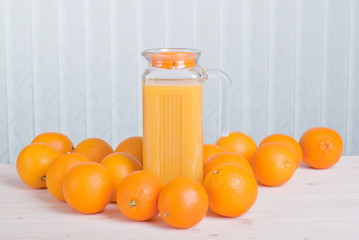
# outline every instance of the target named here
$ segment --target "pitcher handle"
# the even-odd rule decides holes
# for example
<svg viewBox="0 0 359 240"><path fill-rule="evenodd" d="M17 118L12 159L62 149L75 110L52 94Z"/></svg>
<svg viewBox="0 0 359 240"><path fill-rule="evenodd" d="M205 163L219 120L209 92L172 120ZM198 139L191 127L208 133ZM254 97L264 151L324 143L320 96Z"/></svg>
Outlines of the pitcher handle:
<svg viewBox="0 0 359 240"><path fill-rule="evenodd" d="M219 88L218 93L218 120L219 122L217 126L218 126L217 133L218 134L217 138L221 137L222 136L228 136L230 132L230 121L231 99L231 81L228 75L224 72L220 70L216 69L207 69L206 72L208 76L208 78L212 78L217 79Z"/></svg>

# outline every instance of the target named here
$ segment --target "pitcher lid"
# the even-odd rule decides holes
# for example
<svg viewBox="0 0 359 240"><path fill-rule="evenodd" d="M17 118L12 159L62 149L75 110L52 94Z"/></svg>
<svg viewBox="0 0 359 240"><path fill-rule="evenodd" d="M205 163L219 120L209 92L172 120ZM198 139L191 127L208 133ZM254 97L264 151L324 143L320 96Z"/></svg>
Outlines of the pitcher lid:
<svg viewBox="0 0 359 240"><path fill-rule="evenodd" d="M158 48L156 49L150 49L143 52L142 54L150 63L152 67L170 69L175 69L192 68L196 66L196 61L200 54L200 51L195 49L179 48Z"/></svg>

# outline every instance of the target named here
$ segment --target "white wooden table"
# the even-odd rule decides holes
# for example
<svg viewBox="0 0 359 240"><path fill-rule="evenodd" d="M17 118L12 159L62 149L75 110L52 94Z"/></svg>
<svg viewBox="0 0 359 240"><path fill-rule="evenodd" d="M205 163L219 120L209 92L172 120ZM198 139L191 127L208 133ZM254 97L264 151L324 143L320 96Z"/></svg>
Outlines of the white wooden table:
<svg viewBox="0 0 359 240"><path fill-rule="evenodd" d="M203 221L190 229L180 230L168 227L158 216L153 220L148 222L135 222L125 219L120 213L115 204L108 205L104 211L98 214L88 215L77 213L64 203L57 201L45 190L37 190L31 189L23 184L18 177L14 165L0 164L0 239L125 239L268 239L359 239L359 156L353 157L343 157L338 164L328 170L316 170L305 167L300 167L288 183L280 187L271 188L261 186L256 204L248 213L236 218L223 218L209 212Z"/></svg>

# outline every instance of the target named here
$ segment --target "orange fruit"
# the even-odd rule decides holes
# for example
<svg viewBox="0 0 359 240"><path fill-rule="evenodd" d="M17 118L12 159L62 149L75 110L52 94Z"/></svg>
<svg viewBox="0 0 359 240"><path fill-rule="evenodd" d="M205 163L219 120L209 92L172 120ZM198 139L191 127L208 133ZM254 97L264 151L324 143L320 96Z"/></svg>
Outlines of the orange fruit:
<svg viewBox="0 0 359 240"><path fill-rule="evenodd" d="M203 186L194 180L193 179L181 177L182 178L176 178L168 182L164 187L161 192L159 196L158 203L158 208L161 216L164 221L168 224L173 227L180 228L188 228L193 226L200 222L205 216L208 210L208 196Z"/></svg>
<svg viewBox="0 0 359 240"><path fill-rule="evenodd" d="M100 164L96 162L84 162L86 163L81 163L71 169L65 176L63 184L63 193L66 201L71 207L79 212L89 214L100 212L109 203L111 196L113 188L111 176L109 172L105 167Z"/></svg>
<svg viewBox="0 0 359 240"><path fill-rule="evenodd" d="M158 215L158 210L157 203L158 197L163 186L159 178L154 174L148 171L134 171L124 178L120 184L117 191L117 204L119 209L124 216L130 219L138 221L145 221L153 218Z"/></svg>
<svg viewBox="0 0 359 240"><path fill-rule="evenodd" d="M251 173L253 173L250 163L241 154L232 152L225 152L215 155L208 160L204 167L204 176L205 176L214 168L222 164L232 164L237 165L243 168Z"/></svg>
<svg viewBox="0 0 359 240"><path fill-rule="evenodd" d="M54 148L58 150L62 154L64 154L68 152L72 152L74 148L72 141L65 135L61 133L51 132L46 132L37 136L33 139L31 143L45 143L49 144Z"/></svg>
<svg viewBox="0 0 359 240"><path fill-rule="evenodd" d="M343 150L343 142L341 136L334 130L329 128L321 127L316 127L308 130L302 135L300 139L300 143L303 153L303 161L310 166L314 168L321 169L329 168L335 164L340 160Z"/></svg>
<svg viewBox="0 0 359 240"><path fill-rule="evenodd" d="M134 136L136 137L131 137L124 140L119 144L115 150L115 152L124 152L129 154L133 156L141 162L142 165L143 161L143 152L142 154L143 148L143 138L139 136Z"/></svg>
<svg viewBox="0 0 359 240"><path fill-rule="evenodd" d="M258 190L257 183L252 173L249 172L244 169L234 165L227 164L225 165L221 165L214 168L207 174L204 181L204 185L209 197L209 207L216 213L222 216L229 217L236 217L248 211L254 204L257 198Z"/></svg>
<svg viewBox="0 0 359 240"><path fill-rule="evenodd" d="M134 157L129 154L121 152L115 152L105 157L101 162L102 165L106 167L109 171L111 175L114 185L113 193L112 194L111 201L116 202L116 195L117 189L121 181L130 173L137 170L142 170L142 164Z"/></svg>
<svg viewBox="0 0 359 240"><path fill-rule="evenodd" d="M225 152L225 149L217 145L213 144L204 144L203 147L203 164L207 164L205 163L213 156L219 153L224 152Z"/></svg>
<svg viewBox="0 0 359 240"><path fill-rule="evenodd" d="M303 155L302 150L300 145L295 139L290 136L283 134L274 134L269 136L268 136L262 140L260 144L258 145L260 146L267 143L272 142L276 142L281 143L291 150L295 157L296 161L297 165L296 163L297 168L299 167L302 161L303 157Z"/></svg>
<svg viewBox="0 0 359 240"><path fill-rule="evenodd" d="M257 148L257 146L255 142L252 138L245 134L240 132L233 132L228 135L229 136L219 138L216 143L218 145L222 147L228 151L235 152L239 153L249 161L251 161L251 159L253 155Z"/></svg>
<svg viewBox="0 0 359 240"><path fill-rule="evenodd" d="M64 202L65 200L63 193L63 183L65 175L74 167L83 162L87 162L89 160L85 156L79 153L70 153L61 155L52 161L49 166L46 172L46 182L47 188L52 195L57 199Z"/></svg>
<svg viewBox="0 0 359 240"><path fill-rule="evenodd" d="M74 152L77 152L82 154L86 157L91 161L96 162L100 162L103 158L112 153L113 153L113 150L111 146L105 141L99 138L88 138L79 143L74 150Z"/></svg>
<svg viewBox="0 0 359 240"><path fill-rule="evenodd" d="M251 163L254 174L257 181L264 185L269 186L278 186L283 184L287 182L293 175L296 169L297 164L296 159L291 150L284 145L280 143L274 142L264 144L258 148L253 157Z"/></svg>
<svg viewBox="0 0 359 240"><path fill-rule="evenodd" d="M46 188L46 172L48 167L52 161L60 155L60 152L47 143L34 143L29 145L22 149L18 156L16 165L18 174L21 180L27 185L34 188Z"/></svg>

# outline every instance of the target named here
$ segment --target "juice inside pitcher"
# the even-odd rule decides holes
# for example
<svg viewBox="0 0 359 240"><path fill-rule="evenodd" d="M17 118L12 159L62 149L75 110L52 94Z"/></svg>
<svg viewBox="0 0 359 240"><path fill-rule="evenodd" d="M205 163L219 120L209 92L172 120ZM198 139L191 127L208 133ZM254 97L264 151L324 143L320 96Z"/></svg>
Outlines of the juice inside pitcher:
<svg viewBox="0 0 359 240"><path fill-rule="evenodd" d="M196 180L201 184L203 180L202 145L203 143L202 114L202 83L195 80L177 79L155 79L147 82L143 86L143 135L144 147L143 151L144 157L144 169L157 174L165 185L170 180L177 177L188 177Z"/></svg>

